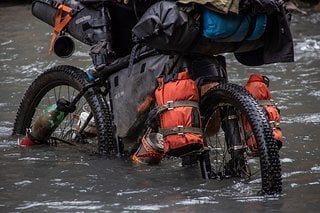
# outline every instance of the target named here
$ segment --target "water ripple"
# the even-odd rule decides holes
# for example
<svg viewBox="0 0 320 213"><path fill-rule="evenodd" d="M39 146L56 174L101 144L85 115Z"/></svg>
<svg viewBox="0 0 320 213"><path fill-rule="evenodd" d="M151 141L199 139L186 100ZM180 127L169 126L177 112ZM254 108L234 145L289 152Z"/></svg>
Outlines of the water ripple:
<svg viewBox="0 0 320 213"><path fill-rule="evenodd" d="M26 157L18 159L20 161L38 161L45 160L41 158L29 157Z"/></svg>
<svg viewBox="0 0 320 213"><path fill-rule="evenodd" d="M102 208L105 206L100 204L100 201L92 201L86 200L88 201L72 201L52 202L25 202L25 205L15 208L21 210L32 209L30 208L45 206L52 209L65 210L72 210L70 209L79 210L97 210Z"/></svg>
<svg viewBox="0 0 320 213"><path fill-rule="evenodd" d="M9 128L10 127L0 126L0 136L9 136L11 133L12 128L11 127Z"/></svg>
<svg viewBox="0 0 320 213"><path fill-rule="evenodd" d="M25 180L23 181L22 181L14 183L15 185L24 186L28 185L32 183L33 182L29 180Z"/></svg>
<svg viewBox="0 0 320 213"><path fill-rule="evenodd" d="M293 123L300 123L307 124L305 123L319 124L320 122L320 113L313 113L309 114L306 114L290 116L284 116L282 119L282 123L292 124Z"/></svg>
<svg viewBox="0 0 320 213"><path fill-rule="evenodd" d="M312 167L311 170L311 171L315 171L320 172L320 166L314 166L316 167Z"/></svg>
<svg viewBox="0 0 320 213"><path fill-rule="evenodd" d="M178 205L187 205L204 204L217 204L220 202L213 200L213 198L211 197L197 197L199 198L188 199L177 202L175 203Z"/></svg>
<svg viewBox="0 0 320 213"><path fill-rule="evenodd" d="M170 206L168 205L153 205L149 204L151 205L133 205L125 207L124 208L124 209L131 210L147 211L158 211L162 208L166 208Z"/></svg>
<svg viewBox="0 0 320 213"><path fill-rule="evenodd" d="M271 197L265 196L249 196L245 197L235 198L235 200L237 200L239 202L251 202L264 201L275 200L279 200L279 197L275 196Z"/></svg>
<svg viewBox="0 0 320 213"><path fill-rule="evenodd" d="M10 41L2 42L0 45L3 46L14 42L12 41L14 40L8 40Z"/></svg>
<svg viewBox="0 0 320 213"><path fill-rule="evenodd" d="M308 172L305 171L296 171L288 173L283 173L282 176L282 178L285 178L290 177L294 175L300 174L304 174Z"/></svg>
<svg viewBox="0 0 320 213"><path fill-rule="evenodd" d="M318 91L311 91L307 94L313 96L320 97L320 90L316 90Z"/></svg>
<svg viewBox="0 0 320 213"><path fill-rule="evenodd" d="M132 191L120 192L116 194L119 196L121 196L127 194L133 194L144 193L149 191L149 189L142 189L140 190L136 190Z"/></svg>

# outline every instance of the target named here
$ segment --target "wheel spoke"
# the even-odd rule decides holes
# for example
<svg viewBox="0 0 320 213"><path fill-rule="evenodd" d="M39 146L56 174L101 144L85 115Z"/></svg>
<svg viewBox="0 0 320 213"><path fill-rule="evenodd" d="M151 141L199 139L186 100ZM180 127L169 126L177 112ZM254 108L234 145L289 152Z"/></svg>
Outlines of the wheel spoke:
<svg viewBox="0 0 320 213"><path fill-rule="evenodd" d="M67 115L50 136L50 141L59 141L65 143L58 143L62 145L66 143L73 144L85 152L96 153L104 148L110 153L114 151L113 140L113 133L110 131L111 127L110 117L108 106L104 103L104 99L101 93L94 91L100 91L96 88L89 88L76 104L76 111ZM88 83L85 73L81 70L70 66L57 66L47 70L38 76L30 86L24 95L22 100L19 106L13 130L13 134L26 134L27 130L30 129L48 107L57 102L61 98L71 102ZM85 109L99 119L92 119L89 123L91 129L85 127L83 132L79 133L79 127L78 123L81 114ZM102 144L107 143L107 145Z"/></svg>

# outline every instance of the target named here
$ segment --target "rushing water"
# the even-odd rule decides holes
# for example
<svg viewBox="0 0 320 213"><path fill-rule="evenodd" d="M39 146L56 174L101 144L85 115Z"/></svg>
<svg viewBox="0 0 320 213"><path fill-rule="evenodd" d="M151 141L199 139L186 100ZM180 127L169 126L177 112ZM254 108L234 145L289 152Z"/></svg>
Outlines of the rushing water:
<svg viewBox="0 0 320 213"><path fill-rule="evenodd" d="M170 212L318 212L320 205L320 160L319 143L320 133L319 129L320 119L320 75L319 71L320 37L320 14L309 12L308 16L295 15L292 25L294 37L296 59L295 63L264 66L253 68L240 65L232 55L227 55L229 76L233 82L244 84L250 73L259 72L269 76L271 80L271 91L281 110L282 116L282 128L287 140L281 150L283 185L283 195L278 198L259 197L254 190L245 184L228 180L202 180L198 168L182 168L178 162L166 161L159 167L133 167L130 162L123 160L110 160L85 155L75 150L58 147L41 146L28 149L23 149L17 146L17 138L10 136L16 111L23 94L34 78L45 69L57 64L70 64L80 67L85 67L91 62L87 54L88 47L78 44L73 58L62 60L53 55L48 57L47 50L52 28L31 16L30 6L0 7L0 22L1 26L0 37L0 212L138 212L143 211Z"/></svg>

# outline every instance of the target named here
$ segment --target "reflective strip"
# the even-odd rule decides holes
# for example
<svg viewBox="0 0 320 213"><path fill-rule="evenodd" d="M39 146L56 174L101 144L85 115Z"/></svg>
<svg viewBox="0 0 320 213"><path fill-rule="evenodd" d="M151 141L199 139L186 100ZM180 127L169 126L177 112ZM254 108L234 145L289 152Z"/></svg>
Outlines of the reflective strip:
<svg viewBox="0 0 320 213"><path fill-rule="evenodd" d="M166 110L171 110L177 107L192 107L199 108L199 103L194 101L168 101L167 103L159 107L158 106L157 114L161 113Z"/></svg>

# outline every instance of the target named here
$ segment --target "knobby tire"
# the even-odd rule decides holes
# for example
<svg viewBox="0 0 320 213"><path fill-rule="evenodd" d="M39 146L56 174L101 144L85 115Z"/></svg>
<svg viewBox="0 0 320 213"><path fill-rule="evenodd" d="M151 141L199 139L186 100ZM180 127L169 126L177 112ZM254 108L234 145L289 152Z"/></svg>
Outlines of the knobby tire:
<svg viewBox="0 0 320 213"><path fill-rule="evenodd" d="M202 99L200 105L202 116L205 118L203 123L205 129L213 111L220 108L220 106L227 104L237 109L241 114L245 116L247 120L250 124L258 146L258 157L260 161L262 188L261 194L279 194L282 190L281 167L280 168L279 152L275 141L273 137L272 129L265 115L255 99L241 86L229 83L222 83L217 86L209 90Z"/></svg>
<svg viewBox="0 0 320 213"><path fill-rule="evenodd" d="M34 80L25 93L18 109L13 129L13 135L18 134L26 135L27 130L31 127L35 114L37 108L40 107L39 104L46 96L50 91L63 86L74 89L74 91L79 91L90 83L87 79L86 74L81 70L71 66L64 65L51 68L41 74ZM108 106L105 102L99 88L97 87L91 87L84 95L85 100L89 106L93 115L97 132L97 145L93 149L95 153L103 153L110 154L114 153L115 149L113 140L113 136L111 118Z"/></svg>

